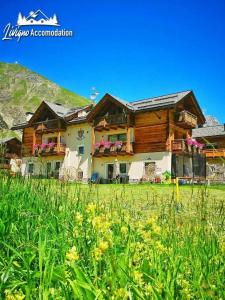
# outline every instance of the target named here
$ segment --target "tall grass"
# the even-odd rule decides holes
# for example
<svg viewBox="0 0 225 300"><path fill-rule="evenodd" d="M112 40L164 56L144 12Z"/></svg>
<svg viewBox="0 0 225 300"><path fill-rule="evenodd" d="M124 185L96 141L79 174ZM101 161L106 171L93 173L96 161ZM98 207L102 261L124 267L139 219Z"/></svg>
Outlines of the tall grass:
<svg viewBox="0 0 225 300"><path fill-rule="evenodd" d="M225 250L224 227L224 192L203 187L183 188L181 192L181 201L177 203L173 187L142 185L133 186L127 185L91 185L61 184L54 181L13 179L5 177L0 179L0 299L149 299L225 299L225 271L224 258Z"/></svg>

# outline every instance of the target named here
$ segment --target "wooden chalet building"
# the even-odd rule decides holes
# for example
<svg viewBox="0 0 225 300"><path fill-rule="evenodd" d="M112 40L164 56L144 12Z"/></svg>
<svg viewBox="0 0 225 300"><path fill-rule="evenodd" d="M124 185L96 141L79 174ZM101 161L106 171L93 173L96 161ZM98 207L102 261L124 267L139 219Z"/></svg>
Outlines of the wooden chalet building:
<svg viewBox="0 0 225 300"><path fill-rule="evenodd" d="M0 170L10 170L15 173L20 171L21 157L21 151L22 143L18 138L14 137L8 137L0 139Z"/></svg>
<svg viewBox="0 0 225 300"><path fill-rule="evenodd" d="M217 181L225 181L225 124L221 125L209 126L198 128L193 130L193 137L201 143L204 143L203 154L204 152L206 156L207 166L207 178Z"/></svg>
<svg viewBox="0 0 225 300"><path fill-rule="evenodd" d="M15 125L12 129L23 129L23 164L22 171L24 175L28 174L54 176L73 180L80 179L87 181L93 176L101 178L103 182L110 182L117 177L121 182L160 181L165 174L169 174L173 177L197 178L205 176L205 156L197 142L191 146L192 136L192 129L205 123L205 118L192 91L187 91L135 101L130 103L107 93L94 107L91 105L73 109L69 109L62 106L44 101L26 124Z"/></svg>

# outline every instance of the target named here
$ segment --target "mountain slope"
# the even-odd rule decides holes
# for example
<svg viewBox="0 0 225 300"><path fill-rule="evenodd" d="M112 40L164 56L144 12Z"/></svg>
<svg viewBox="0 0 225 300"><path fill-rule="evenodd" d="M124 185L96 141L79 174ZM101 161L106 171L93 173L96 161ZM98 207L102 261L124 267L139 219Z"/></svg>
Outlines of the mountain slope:
<svg viewBox="0 0 225 300"><path fill-rule="evenodd" d="M60 103L66 106L71 107L82 106L90 103L90 100L83 97L61 87L44 77L18 64L11 64L0 62L0 128L6 127L10 128L13 124L22 122L26 120L25 116L25 112L30 111L35 111L35 110L43 100Z"/></svg>

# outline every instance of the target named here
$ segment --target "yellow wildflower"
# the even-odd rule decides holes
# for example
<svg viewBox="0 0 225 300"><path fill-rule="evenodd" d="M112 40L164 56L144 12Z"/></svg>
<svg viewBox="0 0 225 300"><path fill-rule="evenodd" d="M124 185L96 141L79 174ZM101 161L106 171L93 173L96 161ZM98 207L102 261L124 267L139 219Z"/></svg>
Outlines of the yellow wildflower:
<svg viewBox="0 0 225 300"><path fill-rule="evenodd" d="M66 254L66 258L67 262L73 262L78 260L79 259L79 255L77 251L76 246L73 246Z"/></svg>
<svg viewBox="0 0 225 300"><path fill-rule="evenodd" d="M80 225L82 225L83 219L82 213L81 215L78 211L76 214L75 220L76 218L77 223Z"/></svg>
<svg viewBox="0 0 225 300"><path fill-rule="evenodd" d="M91 220L92 226L96 229L100 229L102 226L103 220L101 216L98 216L94 217L92 221Z"/></svg>
<svg viewBox="0 0 225 300"><path fill-rule="evenodd" d="M120 300L118 299L128 299L129 294L128 293L124 288L120 288L116 290L114 294L116 296L112 299Z"/></svg>
<svg viewBox="0 0 225 300"><path fill-rule="evenodd" d="M144 283L143 278L143 274L140 272L136 270L133 272L133 274L134 280L140 285L142 285Z"/></svg>
<svg viewBox="0 0 225 300"><path fill-rule="evenodd" d="M93 255L97 261L98 260L99 260L103 254L109 247L109 243L106 241L100 241L98 245L98 247L96 247L93 251Z"/></svg>
<svg viewBox="0 0 225 300"><path fill-rule="evenodd" d="M75 238L79 237L79 232L76 227L75 229L74 227L73 234L74 239Z"/></svg>
<svg viewBox="0 0 225 300"><path fill-rule="evenodd" d="M159 226L156 224L152 224L152 231L156 234L160 234L161 230L160 226Z"/></svg>
<svg viewBox="0 0 225 300"><path fill-rule="evenodd" d="M5 290L5 299L8 300L22 300L26 297L25 296L21 290L12 292L9 290Z"/></svg>
<svg viewBox="0 0 225 300"><path fill-rule="evenodd" d="M55 294L55 289L53 288L49 288L49 291L52 296L56 295Z"/></svg>
<svg viewBox="0 0 225 300"><path fill-rule="evenodd" d="M126 235L128 232L128 227L126 226L122 226L120 230L123 235Z"/></svg>
<svg viewBox="0 0 225 300"><path fill-rule="evenodd" d="M101 256L102 256L102 252L100 248L96 247L93 252L93 255L97 261L100 260Z"/></svg>
<svg viewBox="0 0 225 300"><path fill-rule="evenodd" d="M162 245L160 241L156 241L155 244L156 250L160 253L161 252L162 253L167 251L167 248L163 245Z"/></svg>
<svg viewBox="0 0 225 300"><path fill-rule="evenodd" d="M153 215L146 221L146 225L151 225L151 226L156 223L157 218L156 215Z"/></svg>
<svg viewBox="0 0 225 300"><path fill-rule="evenodd" d="M124 221L127 223L129 223L130 219L131 219L129 214L127 213L125 213L124 217Z"/></svg>
<svg viewBox="0 0 225 300"><path fill-rule="evenodd" d="M101 241L99 244L99 249L103 252L107 250L109 246L108 242L104 241Z"/></svg>
<svg viewBox="0 0 225 300"><path fill-rule="evenodd" d="M91 204L88 204L86 211L86 212L91 214L95 212L96 206L97 205L93 203L89 203Z"/></svg>
<svg viewBox="0 0 225 300"><path fill-rule="evenodd" d="M221 238L219 245L222 253L225 254L225 240L224 242Z"/></svg>

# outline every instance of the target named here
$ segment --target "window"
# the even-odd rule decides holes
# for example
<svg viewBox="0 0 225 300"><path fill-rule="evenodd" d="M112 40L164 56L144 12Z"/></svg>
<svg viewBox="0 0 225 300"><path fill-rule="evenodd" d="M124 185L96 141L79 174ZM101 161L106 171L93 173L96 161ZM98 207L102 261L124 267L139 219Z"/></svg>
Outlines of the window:
<svg viewBox="0 0 225 300"><path fill-rule="evenodd" d="M108 137L108 141L113 142L113 143L117 141L117 135L109 135Z"/></svg>
<svg viewBox="0 0 225 300"><path fill-rule="evenodd" d="M48 143L57 143L57 137L49 137L48 139Z"/></svg>
<svg viewBox="0 0 225 300"><path fill-rule="evenodd" d="M47 162L46 168L47 174L48 175L50 175L51 169L51 162Z"/></svg>
<svg viewBox="0 0 225 300"><path fill-rule="evenodd" d="M78 180L82 180L83 178L83 171L78 171Z"/></svg>
<svg viewBox="0 0 225 300"><path fill-rule="evenodd" d="M126 137L127 139L126 133L122 133L122 134L109 135L108 137L108 141L112 142L113 143L117 141L127 142L126 141Z"/></svg>
<svg viewBox="0 0 225 300"><path fill-rule="evenodd" d="M34 164L33 163L29 163L28 168L28 172L29 174L33 174L34 172Z"/></svg>
<svg viewBox="0 0 225 300"><path fill-rule="evenodd" d="M60 162L56 162L55 165L55 170L58 171L59 171L60 167Z"/></svg>
<svg viewBox="0 0 225 300"><path fill-rule="evenodd" d="M84 146L79 146L78 151L79 156L80 155L84 154Z"/></svg>
<svg viewBox="0 0 225 300"><path fill-rule="evenodd" d="M145 162L144 167L144 175L147 177L145 178L152 179L155 177L156 166L156 163L154 162Z"/></svg>
<svg viewBox="0 0 225 300"><path fill-rule="evenodd" d="M127 164L125 163L120 163L120 173L122 174L126 174L127 172Z"/></svg>

